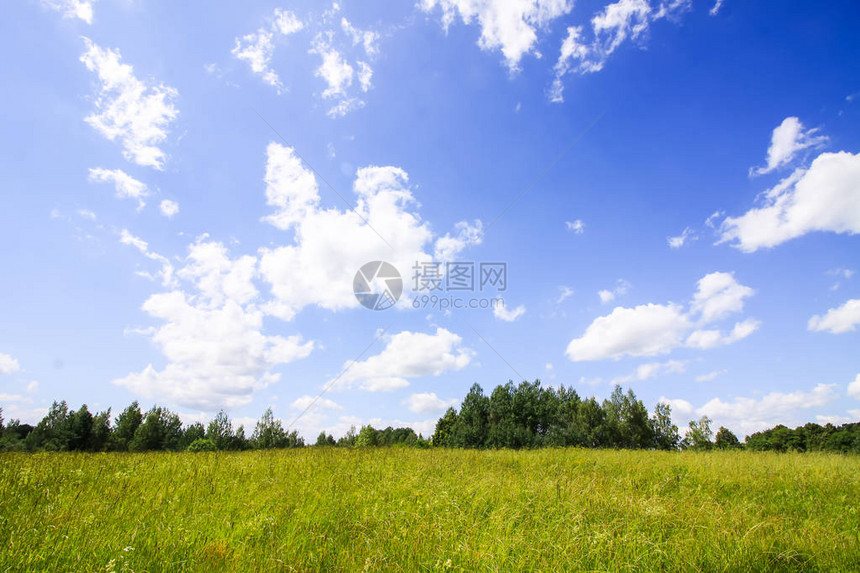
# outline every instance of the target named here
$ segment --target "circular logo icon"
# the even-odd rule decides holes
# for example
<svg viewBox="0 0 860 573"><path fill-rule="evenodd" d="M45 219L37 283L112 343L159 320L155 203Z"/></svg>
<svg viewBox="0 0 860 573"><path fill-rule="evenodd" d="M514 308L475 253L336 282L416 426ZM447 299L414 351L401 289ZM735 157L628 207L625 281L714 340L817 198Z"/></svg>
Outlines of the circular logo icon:
<svg viewBox="0 0 860 573"><path fill-rule="evenodd" d="M394 306L401 296L403 288L403 282L400 274L394 266L384 261L373 261L365 264L355 274L353 285L354 293L360 304L371 310L384 310Z"/></svg>

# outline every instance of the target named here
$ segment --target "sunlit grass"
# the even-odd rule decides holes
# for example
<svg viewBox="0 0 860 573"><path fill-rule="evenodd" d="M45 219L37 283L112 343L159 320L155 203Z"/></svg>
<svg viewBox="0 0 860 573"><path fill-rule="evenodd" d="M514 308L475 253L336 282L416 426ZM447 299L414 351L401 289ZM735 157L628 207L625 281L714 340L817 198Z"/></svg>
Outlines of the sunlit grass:
<svg viewBox="0 0 860 573"><path fill-rule="evenodd" d="M60 454L4 454L0 456L0 570L102 571L261 570L457 570L510 571L519 570L860 571L860 458L851 456L716 452L707 454L585 450L489 451L382 449L306 449L236 453Z"/></svg>

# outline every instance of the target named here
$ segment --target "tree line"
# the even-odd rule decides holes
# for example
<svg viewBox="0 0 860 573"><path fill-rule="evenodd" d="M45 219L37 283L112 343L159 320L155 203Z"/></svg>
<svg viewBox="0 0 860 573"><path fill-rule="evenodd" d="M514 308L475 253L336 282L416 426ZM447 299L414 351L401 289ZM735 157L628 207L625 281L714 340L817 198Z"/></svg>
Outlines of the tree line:
<svg viewBox="0 0 860 573"><path fill-rule="evenodd" d="M479 384L473 385L462 401L459 409L449 408L437 422L429 441L409 427L376 429L368 424L357 430L354 426L339 439L325 432L320 433L313 445L319 447L358 447L381 446L404 447L504 448L569 447L674 450L747 449L757 451L815 451L860 452L860 423L823 426L811 423L793 430L781 425L749 436L742 442L727 428L721 427L715 434L711 428L712 421L706 416L690 422L683 437L671 418L671 407L659 402L651 413L632 391L615 387L610 397L600 402L594 397L582 399L572 387L545 387L537 380L516 385L512 382L497 386L488 397ZM136 400L112 420L110 409L92 414L85 404L77 410L70 410L66 401L53 403L47 414L35 427L15 420L5 423L0 408L0 451L196 451L237 450L305 447L306 443L296 430L288 431L268 408L247 437L244 425L235 429L227 413L222 410L206 425L199 422L183 425L178 414L157 405L144 412Z"/></svg>

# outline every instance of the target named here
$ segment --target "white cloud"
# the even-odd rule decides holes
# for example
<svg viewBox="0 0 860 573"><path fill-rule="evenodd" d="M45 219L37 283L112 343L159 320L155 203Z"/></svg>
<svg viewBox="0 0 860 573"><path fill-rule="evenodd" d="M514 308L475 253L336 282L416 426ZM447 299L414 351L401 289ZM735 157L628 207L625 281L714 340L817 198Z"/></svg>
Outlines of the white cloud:
<svg viewBox="0 0 860 573"><path fill-rule="evenodd" d="M443 262L453 261L462 251L471 246L480 245L483 239L483 224L479 219L471 223L463 221L456 223L454 229L455 234L447 233L442 237L438 238L435 243L434 254L435 260Z"/></svg>
<svg viewBox="0 0 860 573"><path fill-rule="evenodd" d="M344 410L343 406L329 399L321 397L317 398L308 395L304 395L295 400L290 404L292 409L302 411L312 406L316 410L327 410L331 411Z"/></svg>
<svg viewBox="0 0 860 573"><path fill-rule="evenodd" d="M615 300L616 296L622 296L627 293L631 285L626 281L620 278L617 282L615 287L611 290L605 289L598 292L598 296L603 304L607 304Z"/></svg>
<svg viewBox="0 0 860 573"><path fill-rule="evenodd" d="M28 384L26 388L27 393L29 394L33 394L37 392L39 387L39 382L35 380L31 380Z"/></svg>
<svg viewBox="0 0 860 573"><path fill-rule="evenodd" d="M737 283L731 273L711 273L699 281L697 290L687 312L682 306L673 303L640 305L633 308L617 307L608 315L596 318L580 338L572 340L567 347L566 355L574 361L617 359L625 355L636 356L654 356L671 352L675 347L686 346L704 349L735 342L748 336L761 325L756 319L749 319L736 323L729 334L724 335L718 330L696 330L696 325L701 326L743 310L743 299L751 295L753 290Z"/></svg>
<svg viewBox="0 0 860 573"><path fill-rule="evenodd" d="M824 406L837 399L836 384L818 384L811 392L797 391L788 393L771 392L758 399L742 397L737 397L727 403L716 397L697 410L697 415L706 415L719 424L724 421L738 426L748 433L762 430L780 423L791 424L796 420L796 414L798 410Z"/></svg>
<svg viewBox="0 0 860 573"><path fill-rule="evenodd" d="M304 25L292 12L276 8L273 15L266 24L262 26L255 32L236 39L232 53L236 58L247 62L253 73L261 76L263 82L275 88L279 94L283 93L284 87L278 75L271 67L271 61L277 40L302 30Z"/></svg>
<svg viewBox="0 0 860 573"><path fill-rule="evenodd" d="M838 268L827 271L827 274L838 278L837 282L833 284L829 289L833 291L838 290L841 285L841 279L848 280L855 274L855 270L844 268Z"/></svg>
<svg viewBox="0 0 860 573"><path fill-rule="evenodd" d="M171 218L176 215L179 211L179 205L177 202L167 199L163 199L160 204L160 210L161 214L168 218Z"/></svg>
<svg viewBox="0 0 860 573"><path fill-rule="evenodd" d="M466 25L477 22L481 29L481 35L478 43L481 49L487 51L500 50L510 71L517 71L522 58L526 55L532 53L539 56L535 49L539 32L543 31L554 20L569 13L573 7L573 2L569 0L421 0L419 7L429 13L439 7L442 13L442 23L446 30L455 20L458 14Z"/></svg>
<svg viewBox="0 0 860 573"><path fill-rule="evenodd" d="M702 349L708 349L731 344L747 337L756 331L761 325L760 321L753 319L747 319L743 321L736 323L733 328L728 334L724 334L719 330L714 329L704 330L697 330L691 333L685 343L687 347Z"/></svg>
<svg viewBox="0 0 860 573"><path fill-rule="evenodd" d="M705 382L712 381L721 375L727 372L727 370L715 370L717 371L712 371L708 373L700 375L695 378L696 382Z"/></svg>
<svg viewBox="0 0 860 573"><path fill-rule="evenodd" d="M20 368L18 361L11 356L7 354L0 353L0 374L10 374L19 370Z"/></svg>
<svg viewBox="0 0 860 573"><path fill-rule="evenodd" d="M303 307L313 304L332 310L359 307L352 288L355 273L366 262L384 259L398 268L405 281L409 280L409 273L416 262L433 260L429 252L445 257L452 257L480 239L481 222L457 224L454 235L449 234L435 241L431 229L412 208L415 204L406 172L396 167L367 167L358 170L353 189L357 198L356 211L321 208L317 182L312 173L304 168L292 149L273 143L267 147L266 191L267 201L276 210L264 220L279 228L293 230L294 244L260 250L260 268L264 280L270 284L274 299L266 308L269 313L289 321ZM390 245L383 242L377 231Z"/></svg>
<svg viewBox="0 0 860 573"><path fill-rule="evenodd" d="M679 236L671 237L667 237L667 242L670 248L677 249L681 247L689 240L695 240L698 238L690 227L686 227Z"/></svg>
<svg viewBox="0 0 860 573"><path fill-rule="evenodd" d="M500 304L494 307L494 315L496 318L506 322L512 322L516 320L526 312L526 309L524 305L520 305L511 310L508 310L505 304Z"/></svg>
<svg viewBox="0 0 860 573"><path fill-rule="evenodd" d="M724 3L724 0L716 0L715 4L713 6L708 13L712 16L716 16L718 14Z"/></svg>
<svg viewBox="0 0 860 573"><path fill-rule="evenodd" d="M559 305L563 302L568 298L575 294L573 290L566 286L562 286L558 288L560 292L559 295L555 301L555 304Z"/></svg>
<svg viewBox="0 0 860 573"><path fill-rule="evenodd" d="M171 262L165 257L157 253L150 251L147 242L133 235L128 230L124 229L121 232L120 243L127 245L132 246L147 258L159 262L162 268L159 274L161 277L163 286L168 287L175 285L174 272L174 268ZM152 279L153 277L145 273L139 273L143 276Z"/></svg>
<svg viewBox="0 0 860 573"><path fill-rule="evenodd" d="M94 222L97 220L97 216L93 211L86 209L79 209L77 212L80 217Z"/></svg>
<svg viewBox="0 0 860 573"><path fill-rule="evenodd" d="M626 384L631 382L647 380L664 374L681 373L685 372L686 368L686 362L682 361L671 360L663 363L655 362L642 364L637 367L635 371L630 374L613 379L610 384Z"/></svg>
<svg viewBox="0 0 860 573"><path fill-rule="evenodd" d="M250 255L231 260L221 243L207 242L205 236L190 247L186 265L175 274L191 285L191 295L178 288L150 296L141 308L150 316L163 322L149 336L167 359L167 365L159 371L151 364L141 371L113 381L144 398L164 400L184 406L209 410L246 405L251 402L253 393L278 381L281 375L271 372L276 367L307 356L314 347L314 342L305 342L297 335L287 337L267 335L262 332L264 313L254 304L258 295L252 283L256 259ZM147 253L146 242L131 238L143 244L135 246Z"/></svg>
<svg viewBox="0 0 860 573"><path fill-rule="evenodd" d="M103 49L85 37L86 49L80 59L89 70L97 73L100 83L99 93L94 102L96 111L84 119L94 128L110 141L119 141L124 149L123 154L126 159L137 164L162 170L166 153L158 146L166 140L169 124L179 115L173 101L179 94L174 88L160 84L152 84L140 80L134 75L132 66L121 62L121 53L117 50Z"/></svg>
<svg viewBox="0 0 860 573"><path fill-rule="evenodd" d="M585 226L582 220L578 219L574 221L566 221L565 224L567 230L573 232L578 235L584 234L584 228Z"/></svg>
<svg viewBox="0 0 860 573"><path fill-rule="evenodd" d="M377 55L379 51L377 43L380 37L377 32L369 30L361 30L352 25L346 18L341 18L341 28L346 35L351 38L353 45L361 45L368 57L373 57Z"/></svg>
<svg viewBox="0 0 860 573"><path fill-rule="evenodd" d="M753 252L761 248L769 248L814 231L827 231L836 233L855 234L860 233L860 154L838 153L821 153L812 163L808 170L799 169L764 194L764 206L751 209L740 217L726 219L722 222L720 243L734 241L733 246L745 252Z"/></svg>
<svg viewBox="0 0 860 573"><path fill-rule="evenodd" d="M808 329L812 331L828 331L834 334L838 334L855 331L858 324L860 324L860 299L852 299L845 302L842 306L828 310L824 316L816 315L810 318L808 325Z"/></svg>
<svg viewBox="0 0 860 573"><path fill-rule="evenodd" d="M682 399L669 399L662 396L658 399L658 403L666 404L670 406L673 414L676 414L680 416L685 417L692 415L695 409L691 403Z"/></svg>
<svg viewBox="0 0 860 573"><path fill-rule="evenodd" d="M350 89L357 75L363 92L367 92L371 86L372 68L365 62L361 62L358 75L353 67L340 52L332 44L332 33L328 34L318 34L314 41L310 52L319 55L321 59L321 63L314 74L325 81L326 87L322 93L322 98L337 101L336 105L329 110L328 115L332 117L341 117L347 113L364 106L364 102L357 98L350 96Z"/></svg>
<svg viewBox="0 0 860 573"><path fill-rule="evenodd" d="M416 414L426 414L430 413L441 412L450 407L455 407L460 401L456 399L445 400L438 398L436 394L432 393L418 393L412 395L402 403L407 406L410 411Z"/></svg>
<svg viewBox="0 0 860 573"><path fill-rule="evenodd" d="M786 117L781 124L773 130L771 143L768 150L766 165L762 167L751 169L750 174L765 174L788 164L796 157L798 153L808 148L820 146L828 142L828 137L817 135L818 129L806 130L797 117Z"/></svg>
<svg viewBox="0 0 860 573"><path fill-rule="evenodd" d="M561 47L559 57L554 67L555 77L549 92L550 99L554 102L563 102L563 77L569 73L587 74L597 72L603 69L610 56L627 40L635 41L645 37L652 22L664 18L675 17L689 8L690 0L669 0L661 2L654 11L647 0L620 0L605 6L603 11L596 13L591 20L592 39L590 43L584 39L582 26L569 26Z"/></svg>
<svg viewBox="0 0 860 573"><path fill-rule="evenodd" d="M860 399L860 374L858 374L855 379L855 380L850 383L847 388L847 391L849 395L855 398Z"/></svg>
<svg viewBox="0 0 860 573"><path fill-rule="evenodd" d="M147 185L135 179L120 169L109 170L104 168L91 168L89 171L89 181L100 183L110 183L114 185L116 198L129 198L137 200L138 204L138 210L142 210L145 205L143 198L149 195Z"/></svg>
<svg viewBox="0 0 860 573"><path fill-rule="evenodd" d="M653 356L666 353L681 344L684 333L689 330L690 324L681 307L671 303L667 305L647 304L631 308L617 307L608 315L595 319L586 330L582 337L572 340L567 347L566 354L572 361L600 360L610 358L617 359L624 355L639 356Z"/></svg>
<svg viewBox="0 0 860 573"><path fill-rule="evenodd" d="M463 346L461 337L443 328L437 328L435 333L431 334L406 331L387 337L387 344L383 351L360 362L350 361L344 364L345 372L337 382L337 387L343 389L358 384L361 389L368 391L389 391L409 386L408 379L425 376L437 376L446 372L462 370L471 362L474 352L470 349Z"/></svg>
<svg viewBox="0 0 860 573"><path fill-rule="evenodd" d="M47 8L61 13L64 18L72 19L76 18L82 20L88 24L92 24L93 14L92 2L87 0L41 0L41 5Z"/></svg>
<svg viewBox="0 0 860 573"><path fill-rule="evenodd" d="M691 312L700 314L700 323L708 323L723 318L727 315L743 311L744 300L754 294L754 290L737 282L732 273L720 272L712 272L699 280L697 291L694 295L691 307Z"/></svg>

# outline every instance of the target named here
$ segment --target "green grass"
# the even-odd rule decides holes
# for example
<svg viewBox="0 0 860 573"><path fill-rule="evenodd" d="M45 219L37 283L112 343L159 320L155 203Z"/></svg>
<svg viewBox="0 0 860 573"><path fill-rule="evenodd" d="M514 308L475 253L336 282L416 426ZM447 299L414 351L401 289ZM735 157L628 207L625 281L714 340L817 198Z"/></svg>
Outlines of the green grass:
<svg viewBox="0 0 860 573"><path fill-rule="evenodd" d="M309 449L240 453L56 454L0 454L0 570L101 571L371 571L670 570L699 571L860 571L860 457L732 452L708 454L578 450L474 451L388 449Z"/></svg>

